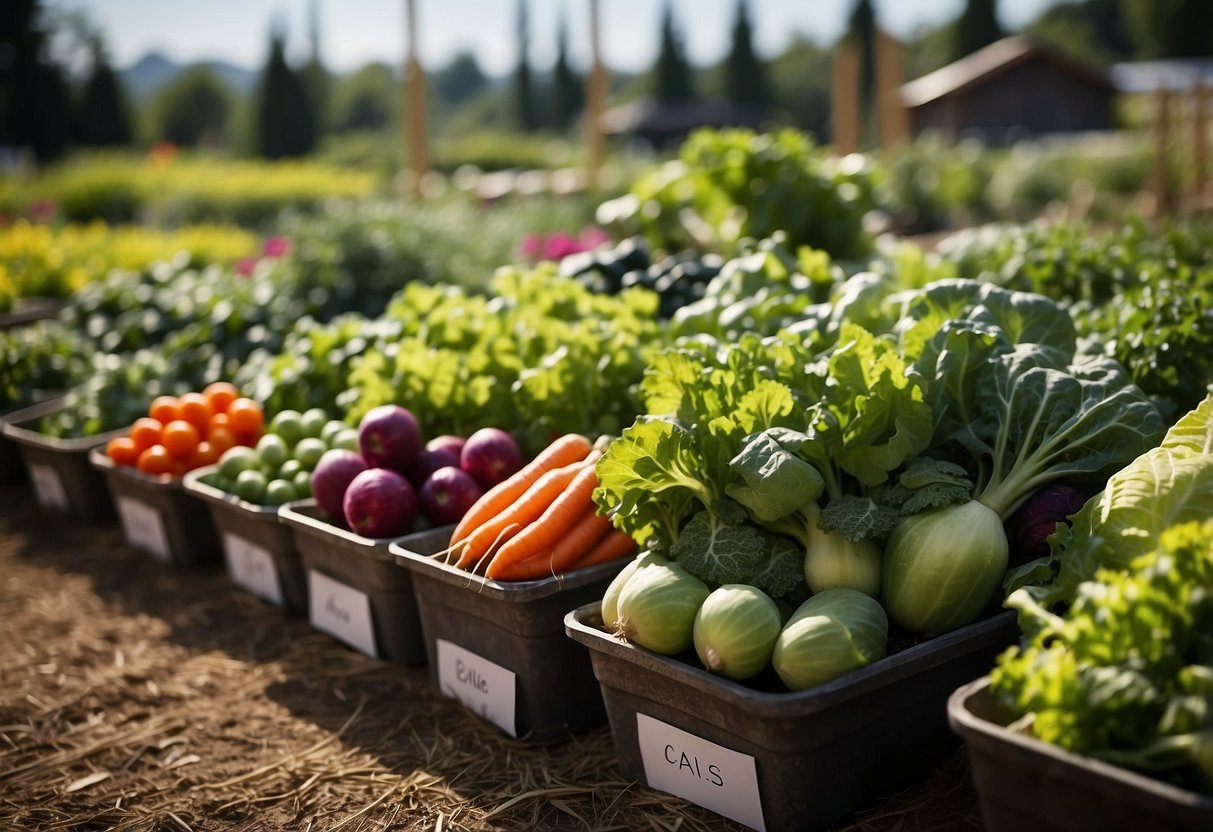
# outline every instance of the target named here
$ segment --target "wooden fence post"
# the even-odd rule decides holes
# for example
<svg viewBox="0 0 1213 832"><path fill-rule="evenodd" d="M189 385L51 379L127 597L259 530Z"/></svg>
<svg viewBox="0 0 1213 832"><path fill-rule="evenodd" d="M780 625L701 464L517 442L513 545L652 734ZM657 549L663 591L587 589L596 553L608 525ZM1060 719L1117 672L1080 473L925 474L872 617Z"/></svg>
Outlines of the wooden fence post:
<svg viewBox="0 0 1213 832"><path fill-rule="evenodd" d="M1209 186L1209 164L1208 149L1210 125L1210 100L1213 96L1213 84L1199 77L1193 89L1193 181L1191 193L1191 207L1194 212L1208 209L1213 199Z"/></svg>
<svg viewBox="0 0 1213 832"><path fill-rule="evenodd" d="M408 53L405 72L405 122L409 163L412 174L412 190L414 197L420 199L423 195L422 181L428 172L428 162L426 136L426 110L425 75L418 56L415 0L406 0L406 18Z"/></svg>
<svg viewBox="0 0 1213 832"><path fill-rule="evenodd" d="M876 73L880 145L882 149L889 150L908 142L910 138L908 112L901 98L900 89L904 82L904 74L901 42L884 31L877 29Z"/></svg>
<svg viewBox="0 0 1213 832"><path fill-rule="evenodd" d="M1154 92L1154 109L1153 126L1155 153L1151 184L1153 195L1155 217L1161 217L1168 213L1171 207L1169 175L1171 94L1167 88L1161 87Z"/></svg>
<svg viewBox="0 0 1213 832"><path fill-rule="evenodd" d="M831 140L836 152L842 155L858 151L860 143L860 48L851 38L841 42L835 49L832 68L831 91Z"/></svg>

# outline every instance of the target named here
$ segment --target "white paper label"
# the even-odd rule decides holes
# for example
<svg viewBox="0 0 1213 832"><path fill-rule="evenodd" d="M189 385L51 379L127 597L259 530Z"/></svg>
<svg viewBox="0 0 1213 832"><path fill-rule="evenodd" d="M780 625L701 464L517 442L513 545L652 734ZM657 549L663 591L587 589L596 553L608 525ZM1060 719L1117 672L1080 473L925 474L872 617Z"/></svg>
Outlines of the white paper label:
<svg viewBox="0 0 1213 832"><path fill-rule="evenodd" d="M118 497L117 506L125 537L129 545L164 561L170 561L169 545L162 520L158 511L137 499L126 497Z"/></svg>
<svg viewBox="0 0 1213 832"><path fill-rule="evenodd" d="M309 599L309 616L312 626L337 638L372 658L378 657L368 596L364 593L314 570L309 570L308 577Z"/></svg>
<svg viewBox="0 0 1213 832"><path fill-rule="evenodd" d="M470 710L496 725L511 736L517 736L515 721L515 675L512 671L446 640L436 639L439 686L443 694L459 701Z"/></svg>
<svg viewBox="0 0 1213 832"><path fill-rule="evenodd" d="M648 786L676 795L756 830L765 831L754 758L706 740L641 713L637 713L638 740Z"/></svg>
<svg viewBox="0 0 1213 832"><path fill-rule="evenodd" d="M69 508L68 498L61 479L57 471L49 466L38 464L30 464L29 470L38 503L43 509L61 511L66 512Z"/></svg>
<svg viewBox="0 0 1213 832"><path fill-rule="evenodd" d="M251 593L269 602L279 606L283 605L282 591L272 556L267 550L236 534L225 532L223 536L224 553L230 578L239 586Z"/></svg>

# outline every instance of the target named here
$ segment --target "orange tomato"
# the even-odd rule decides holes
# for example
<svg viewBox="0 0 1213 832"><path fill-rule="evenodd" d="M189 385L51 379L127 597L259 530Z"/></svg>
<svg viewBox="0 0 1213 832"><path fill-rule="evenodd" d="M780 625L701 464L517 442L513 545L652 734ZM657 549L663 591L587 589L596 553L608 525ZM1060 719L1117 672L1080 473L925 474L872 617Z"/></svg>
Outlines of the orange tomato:
<svg viewBox="0 0 1213 832"><path fill-rule="evenodd" d="M228 449L238 444L238 440L236 436L230 428L226 426L214 426L208 434L207 442L215 452L216 457L221 456Z"/></svg>
<svg viewBox="0 0 1213 832"><path fill-rule="evenodd" d="M181 418L180 405L179 401L175 396L163 395L153 400L149 409L149 416L164 424Z"/></svg>
<svg viewBox="0 0 1213 832"><path fill-rule="evenodd" d="M174 461L164 446L158 444L141 451L137 463L137 469L145 473L155 475L172 473L174 469Z"/></svg>
<svg viewBox="0 0 1213 832"><path fill-rule="evenodd" d="M204 388L202 395L207 399L213 413L217 414L226 413L229 407L240 395L238 389L231 383L224 381L217 381Z"/></svg>
<svg viewBox="0 0 1213 832"><path fill-rule="evenodd" d="M130 433L130 437L134 442L139 453L151 447L160 443L163 425L159 420L148 417L141 417L133 423Z"/></svg>
<svg viewBox="0 0 1213 832"><path fill-rule="evenodd" d="M232 431L242 440L251 439L254 444L260 435L264 424L264 415L261 405L253 400L241 397L233 401L227 411Z"/></svg>
<svg viewBox="0 0 1213 832"><path fill-rule="evenodd" d="M161 435L161 442L170 455L179 459L187 459L197 450L201 437L196 427L188 421L182 420L175 420L165 425Z"/></svg>
<svg viewBox="0 0 1213 832"><path fill-rule="evenodd" d="M208 433L218 427L230 428L230 417L224 412L220 413L213 413L210 420L210 424L208 429Z"/></svg>
<svg viewBox="0 0 1213 832"><path fill-rule="evenodd" d="M107 442L106 454L115 465L133 466L137 463L140 453L140 449L133 438L128 437L115 437Z"/></svg>
<svg viewBox="0 0 1213 832"><path fill-rule="evenodd" d="M199 442L194 452L186 460L186 466L188 470L192 470L205 466L214 464L218 459L219 453L209 441L204 440Z"/></svg>
<svg viewBox="0 0 1213 832"><path fill-rule="evenodd" d="M205 436L209 429L212 412L210 403L202 393L190 392L180 397L179 402L180 418L192 424L198 431L200 435Z"/></svg>

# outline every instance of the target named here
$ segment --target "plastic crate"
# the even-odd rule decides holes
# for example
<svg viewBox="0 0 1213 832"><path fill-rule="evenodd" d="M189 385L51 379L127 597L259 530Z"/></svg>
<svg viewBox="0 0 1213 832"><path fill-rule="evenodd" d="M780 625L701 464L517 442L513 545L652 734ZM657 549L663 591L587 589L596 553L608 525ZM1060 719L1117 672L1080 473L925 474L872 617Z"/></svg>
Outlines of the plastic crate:
<svg viewBox="0 0 1213 832"><path fill-rule="evenodd" d="M105 476L128 545L172 565L186 567L208 564L218 561L220 549L215 525L205 505L186 493L182 478L165 475L149 475L131 467L115 465L100 447L90 450L89 462Z"/></svg>
<svg viewBox="0 0 1213 832"><path fill-rule="evenodd" d="M390 546L391 551L413 572L432 679L443 694L458 700L511 735L536 744L555 743L605 722L602 698L587 652L564 636L563 619L569 609L600 597L627 560L604 564L537 581L512 583L492 581L447 564L434 555L447 541L429 552L414 549L402 542Z"/></svg>
<svg viewBox="0 0 1213 832"><path fill-rule="evenodd" d="M388 550L390 544L400 539L421 550L437 551L449 536L452 527L443 527L393 539L370 539L332 524L312 499L287 504L279 508L280 519L291 529L307 580L309 619L314 627L343 641L370 656L394 660L409 665L421 665L426 659L412 573L401 565Z"/></svg>
<svg viewBox="0 0 1213 832"><path fill-rule="evenodd" d="M89 522L105 521L115 517L114 506L103 474L89 462L88 454L93 448L105 445L111 438L125 434L123 429L76 439L62 439L45 436L37 431L39 420L62 410L65 399L55 398L9 414L0 421L0 433L15 446L33 485L38 504L43 512Z"/></svg>
<svg viewBox="0 0 1213 832"><path fill-rule="evenodd" d="M1194 793L1132 771L1095 760L1007 729L1007 720L988 689L989 677L984 677L957 689L948 701L948 719L953 730L964 740L980 801L984 824L990 832L1018 832L1026 829L1065 832L1207 832L1213 828L1213 796Z"/></svg>
<svg viewBox="0 0 1213 832"><path fill-rule="evenodd" d="M217 466L207 466L185 474L183 483L186 493L206 504L218 535L229 575L237 586L269 602L297 614L307 614L307 582L292 530L281 521L278 506L264 506L248 502L204 482L203 478L217 470Z"/></svg>
<svg viewBox="0 0 1213 832"><path fill-rule="evenodd" d="M826 684L801 692L760 691L709 673L678 658L661 655L620 640L602 629L599 604L588 604L569 613L565 620L568 635L589 648L603 694L617 754L623 773L759 830L825 830L920 778L958 744L947 728L946 705L949 694L960 684L989 669L996 655L1018 637L1014 613L1006 612L908 648Z"/></svg>

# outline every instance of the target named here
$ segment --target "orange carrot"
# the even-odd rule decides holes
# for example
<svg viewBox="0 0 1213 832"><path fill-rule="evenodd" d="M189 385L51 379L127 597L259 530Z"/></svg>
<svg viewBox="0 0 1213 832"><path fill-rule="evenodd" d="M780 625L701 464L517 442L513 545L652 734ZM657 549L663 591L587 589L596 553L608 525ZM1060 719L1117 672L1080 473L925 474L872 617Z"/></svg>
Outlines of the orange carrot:
<svg viewBox="0 0 1213 832"><path fill-rule="evenodd" d="M590 453L592 446L587 438L578 434L567 434L558 438L542 451L529 463L505 480L489 489L465 514L452 533L452 546L460 543L475 529L487 522L514 502L545 473L583 459Z"/></svg>
<svg viewBox="0 0 1213 832"><path fill-rule="evenodd" d="M534 556L494 571L493 562L489 566L489 576L495 579L508 581L533 580L560 574L567 570L568 566L589 552L600 539L612 528L609 518L598 515L594 503L589 503L572 527L553 547Z"/></svg>
<svg viewBox="0 0 1213 832"><path fill-rule="evenodd" d="M588 552L580 559L574 562L568 569L569 571L603 563L619 558L633 556L638 548L632 537L626 533L613 528Z"/></svg>
<svg viewBox="0 0 1213 832"><path fill-rule="evenodd" d="M600 453L592 452L588 458L544 473L519 497L511 503L503 506L498 514L472 530L464 540L451 546L460 548L456 567L464 569L474 569L489 552L513 537L538 518L586 466L592 469Z"/></svg>
<svg viewBox="0 0 1213 832"><path fill-rule="evenodd" d="M491 561L486 572L486 577L493 578L512 564L525 560L555 546L558 541L571 530L587 507L592 505L592 494L598 483L594 465L586 465L537 519L501 547Z"/></svg>

